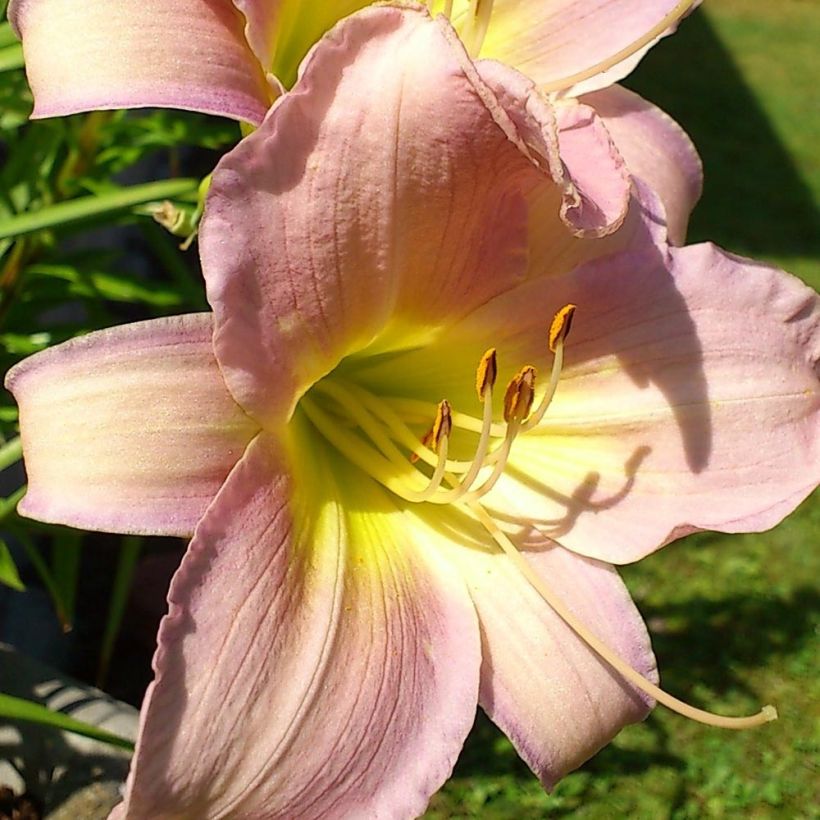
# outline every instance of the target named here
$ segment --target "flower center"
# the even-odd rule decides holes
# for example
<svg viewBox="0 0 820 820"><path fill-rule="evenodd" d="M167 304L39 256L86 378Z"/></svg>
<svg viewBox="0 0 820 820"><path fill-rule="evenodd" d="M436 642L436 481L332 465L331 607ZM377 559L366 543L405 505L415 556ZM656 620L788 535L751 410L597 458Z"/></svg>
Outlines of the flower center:
<svg viewBox="0 0 820 820"><path fill-rule="evenodd" d="M480 523L536 592L586 644L625 679L670 709L696 721L725 728L738 729L760 725L778 718L773 706L765 706L759 713L746 717L724 717L694 707L670 695L637 672L574 616L547 581L538 575L507 534L498 525L481 502L502 476L516 438L540 424L558 388L564 357L564 347L576 308L570 303L557 312L549 328L548 343L554 359L549 380L537 403L536 369L527 364L510 380L504 395L502 424L493 420L493 392L497 375L496 351L492 347L481 358L476 373L476 391L483 408L481 417L454 411L446 398L436 406L417 400L379 397L352 381L335 376L320 381L300 402L300 406L317 431L352 463L397 496L409 503L454 504ZM470 436L475 443L471 460L450 459L450 440L458 433ZM433 423L421 438L414 432L411 423L434 415Z"/></svg>
<svg viewBox="0 0 820 820"><path fill-rule="evenodd" d="M536 386L536 369L529 365L523 367L509 383L504 396L504 424L493 421L493 392L497 375L496 350L490 348L480 360L476 375L476 391L484 409L480 417L453 411L447 400L442 400L436 408L432 426L420 440L405 420L430 412L426 403L412 400L380 398L354 383L334 377L315 384L316 398L311 395L302 398L301 406L318 431L346 457L393 493L408 502L442 504L477 501L491 491L503 473L516 437L538 425L549 407L557 387L563 363L564 341L569 331L575 306L567 304L554 318L549 335L549 346L554 355L550 378L535 410ZM467 461L450 458L450 441L454 430L477 437L473 457Z"/></svg>

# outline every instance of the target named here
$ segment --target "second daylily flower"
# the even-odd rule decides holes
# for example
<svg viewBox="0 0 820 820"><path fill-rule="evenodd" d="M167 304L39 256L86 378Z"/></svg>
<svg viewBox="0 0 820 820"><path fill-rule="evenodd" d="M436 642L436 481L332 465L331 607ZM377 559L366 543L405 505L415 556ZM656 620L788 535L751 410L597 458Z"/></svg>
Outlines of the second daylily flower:
<svg viewBox="0 0 820 820"><path fill-rule="evenodd" d="M612 564L634 560L693 528L744 530L770 527L793 509L818 481L818 308L815 294L782 272L725 255L711 246L668 249L660 211L648 194L633 212L630 250L571 270L597 242L569 238L558 215L562 195L540 153L550 132L515 77L480 76L445 24L418 11L379 7L349 17L309 56L296 87L215 171L200 245L212 313L157 320L96 333L38 355L12 370L7 381L18 400L30 489L20 509L33 517L91 528L194 536L171 588L122 817L339 817L416 816L449 774L480 703L547 787L590 756L625 724L642 718L657 695L655 665L645 628ZM363 108L360 97L376 76L380 86Z"/></svg>
<svg viewBox="0 0 820 820"><path fill-rule="evenodd" d="M300 60L336 21L368 5L364 0L308 2L300 0L164 0L83 0L11 0L8 16L23 39L27 71L35 99L34 116L56 116L98 108L169 106L229 116L258 126L275 99L295 81ZM430 11L445 14L480 65L497 61L521 70L555 105L555 133L560 136L560 155L572 178L582 163L591 137L599 143L595 175L570 190L570 196L596 196L585 185L609 190L602 208L579 222L571 213L567 221L579 233L603 235L618 228L626 212L630 190L625 166L657 192L670 215L669 234L675 244L683 243L687 223L676 216L689 212L701 193L701 176L698 155L685 133L663 112L615 83L632 69L642 54L694 4L689 0L451 0L434 0Z"/></svg>

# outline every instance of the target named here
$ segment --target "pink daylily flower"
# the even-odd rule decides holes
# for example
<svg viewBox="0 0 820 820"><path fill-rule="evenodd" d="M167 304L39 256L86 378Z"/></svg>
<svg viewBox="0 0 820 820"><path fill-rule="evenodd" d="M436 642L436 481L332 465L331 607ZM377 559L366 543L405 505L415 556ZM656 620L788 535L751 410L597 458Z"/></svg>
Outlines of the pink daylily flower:
<svg viewBox="0 0 820 820"><path fill-rule="evenodd" d="M30 488L20 512L44 520L127 533L194 535L173 581L120 818L272 818L413 817L448 777L480 703L548 788L662 698L647 630L612 564L635 560L684 532L705 527L733 532L771 527L819 482L820 311L815 293L784 273L704 245L678 249L667 246L662 209L646 191L619 234L599 240L574 238L561 221L563 184L549 160L549 113L509 68L478 72L444 20L386 5L344 20L307 58L293 92L283 97L260 127L222 160L214 175L200 243L211 313L142 322L91 334L24 360L6 378L18 401ZM380 92L360 105L375 76Z"/></svg>
<svg viewBox="0 0 820 820"><path fill-rule="evenodd" d="M23 41L28 76L35 96L34 117L63 115L85 110L153 106L168 106L227 116L259 126L274 100L296 80L298 64L309 50L338 20L368 5L364 0L307 3L302 0L98 0L10 0L8 17ZM611 189L608 205L594 224L573 225L579 232L610 233L620 227L630 199L627 171L645 181L660 197L669 215L669 237L676 245L684 242L687 216L702 192L700 159L688 136L670 117L642 98L613 84L627 74L651 45L670 31L696 0L434 0L430 11L445 14L477 60L503 63L522 71L555 106L556 133L560 133L560 157L570 168L584 157L584 144L593 138L602 144L595 177Z"/></svg>

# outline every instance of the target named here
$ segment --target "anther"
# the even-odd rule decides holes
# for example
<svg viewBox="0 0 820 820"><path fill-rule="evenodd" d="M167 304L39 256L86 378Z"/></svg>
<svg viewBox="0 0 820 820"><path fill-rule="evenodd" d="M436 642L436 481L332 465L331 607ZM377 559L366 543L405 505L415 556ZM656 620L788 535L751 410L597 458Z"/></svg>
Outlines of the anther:
<svg viewBox="0 0 820 820"><path fill-rule="evenodd" d="M442 400L437 407L437 413L430 435L430 444L431 448L434 452L438 452L442 439L451 435L452 427L452 414L450 405L447 400Z"/></svg>
<svg viewBox="0 0 820 820"><path fill-rule="evenodd" d="M521 369L509 383L504 396L504 420L509 424L515 422L522 422L529 414L533 404L536 369L528 365Z"/></svg>
<svg viewBox="0 0 820 820"><path fill-rule="evenodd" d="M568 304L557 311L552 321L549 331L549 350L555 354L557 345L564 342L570 331L573 317L577 306L573 304Z"/></svg>
<svg viewBox="0 0 820 820"><path fill-rule="evenodd" d="M534 428L540 423L553 399L557 388L563 366L564 350L564 343L570 331L573 318L577 307L570 303L558 310L554 316L549 329L548 338L549 349L554 355L552 369L546 389L537 408L522 426L522 432L526 432Z"/></svg>
<svg viewBox="0 0 820 820"><path fill-rule="evenodd" d="M497 360L495 348L489 348L483 355L478 366L476 374L476 388L479 400L483 401L488 390L492 390L495 384L497 377Z"/></svg>

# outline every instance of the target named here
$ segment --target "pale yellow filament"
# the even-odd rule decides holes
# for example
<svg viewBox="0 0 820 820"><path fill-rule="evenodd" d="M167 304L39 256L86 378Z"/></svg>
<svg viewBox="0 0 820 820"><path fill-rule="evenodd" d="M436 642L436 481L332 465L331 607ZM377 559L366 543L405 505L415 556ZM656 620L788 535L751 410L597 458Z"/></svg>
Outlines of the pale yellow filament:
<svg viewBox="0 0 820 820"><path fill-rule="evenodd" d="M494 0L473 0L474 5L468 17L468 21L461 36L467 51L473 58L477 58L484 42L489 25Z"/></svg>

